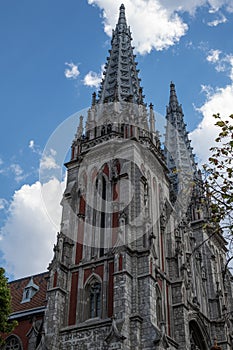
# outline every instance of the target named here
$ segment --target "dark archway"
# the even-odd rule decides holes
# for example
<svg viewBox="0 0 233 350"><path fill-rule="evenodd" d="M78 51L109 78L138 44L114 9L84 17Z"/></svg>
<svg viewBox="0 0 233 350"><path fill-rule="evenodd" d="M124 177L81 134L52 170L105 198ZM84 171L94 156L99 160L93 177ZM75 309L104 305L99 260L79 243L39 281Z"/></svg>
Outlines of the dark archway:
<svg viewBox="0 0 233 350"><path fill-rule="evenodd" d="M208 349L204 335L199 326L197 322L193 320L191 320L189 324L190 340L191 350L208 350Z"/></svg>

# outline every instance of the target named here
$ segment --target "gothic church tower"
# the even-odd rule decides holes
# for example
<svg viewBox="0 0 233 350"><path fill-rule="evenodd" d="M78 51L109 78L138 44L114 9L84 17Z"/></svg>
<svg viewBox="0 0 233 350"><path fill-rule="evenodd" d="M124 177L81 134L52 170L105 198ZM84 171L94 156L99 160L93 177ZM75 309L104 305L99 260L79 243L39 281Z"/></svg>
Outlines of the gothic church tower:
<svg viewBox="0 0 233 350"><path fill-rule="evenodd" d="M54 258L49 267L50 271L47 308L45 318L45 348L52 350L105 350L109 349L136 350L194 349L208 350L215 336L221 342L223 350L230 350L230 339L231 321L224 318L224 310L232 301L232 292L229 278L224 285L220 271L224 263L225 241L220 235L197 248L211 233L203 230L203 223L206 218L206 211L196 197L201 193L193 184L198 173L183 120L182 108L178 103L174 84L171 84L170 100L167 110L166 153L162 151L155 125L153 105L146 106L131 42L131 34L126 22L124 5L121 5L119 19L112 36L111 47L98 97L94 92L85 127L82 116L72 145L70 161L66 165L68 174L67 183L62 202L63 210L61 228L54 251ZM184 178L175 172L179 169L188 169L189 179L188 185L191 195L185 206L176 205L182 198L180 190Z"/></svg>

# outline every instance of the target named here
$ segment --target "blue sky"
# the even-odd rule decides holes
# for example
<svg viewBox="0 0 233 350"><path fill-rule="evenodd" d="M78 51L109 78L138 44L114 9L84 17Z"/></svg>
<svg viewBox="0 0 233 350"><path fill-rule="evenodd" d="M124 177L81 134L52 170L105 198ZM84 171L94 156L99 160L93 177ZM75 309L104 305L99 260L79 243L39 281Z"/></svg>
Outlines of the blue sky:
<svg viewBox="0 0 233 350"><path fill-rule="evenodd" d="M1 118L0 141L0 264L5 267L9 276L15 278L45 270L52 256L52 249L59 226L55 225L44 211L41 201L41 188L45 188L49 198L49 212L54 212L55 221L59 222L60 213L59 202L64 185L59 177L43 184L39 180L38 170L43 150L51 135L62 122L75 113L90 106L92 92L97 90L101 75L101 66L105 63L110 45L109 35L117 20L119 7L122 1L102 0L49 0L24 0L20 1L2 0L0 6L0 44L1 48L0 63L0 108ZM209 148L216 134L211 115L219 111L224 117L233 112L233 0L194 0L190 2L182 0L175 1L171 0L125 0L127 21L131 28L141 78L147 103L153 103L157 112L164 116L169 94L169 85L171 80L175 82L179 101L183 106L187 127L200 163L206 160ZM48 169L56 169L56 153L44 155L42 165ZM75 126L77 116L71 121Z"/></svg>

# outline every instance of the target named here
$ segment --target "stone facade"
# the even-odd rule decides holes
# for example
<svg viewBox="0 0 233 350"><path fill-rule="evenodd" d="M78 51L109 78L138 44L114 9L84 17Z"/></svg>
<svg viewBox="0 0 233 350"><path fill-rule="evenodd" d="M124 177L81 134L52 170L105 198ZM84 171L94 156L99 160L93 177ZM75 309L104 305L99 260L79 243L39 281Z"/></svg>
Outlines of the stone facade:
<svg viewBox="0 0 233 350"><path fill-rule="evenodd" d="M231 274L227 271L223 274L225 264L226 242L220 234L213 234L213 230L207 229L205 224L208 220L208 203L203 194L201 176L196 166L183 118L182 108L178 101L174 83L170 84L170 97L167 109L167 120L165 146L162 150L155 124L153 106L146 107L131 43L131 34L125 18L125 9L122 4L118 23L112 37L112 44L98 98L94 93L84 129L82 116L71 149L71 159L67 164L67 183L62 202L63 209L61 228L54 251L54 258L49 267L49 280L47 294L47 306L44 319L44 335L37 349L59 350L97 350L117 349L128 350L177 350L209 350L216 339L223 350L232 350L232 317L230 312L233 301Z"/></svg>
<svg viewBox="0 0 233 350"><path fill-rule="evenodd" d="M203 197L200 173L197 169L184 122L182 108L178 102L174 83L170 87L170 98L167 110L167 120L165 148L163 153L155 126L153 107L151 103L148 115L131 45L131 34L126 23L124 6L121 5L119 21L113 34L112 44L98 98L93 94L92 105L89 111L85 129L82 116L72 147L71 161L66 164L68 171L67 187L64 194L62 223L54 258L50 266L50 283L48 291L48 306L45 318L45 338L48 349L111 349L138 350L191 349L208 350L216 337L223 350L231 350L232 319L228 311L232 302L231 274L222 275L225 261L226 245L224 238L205 228L205 224L208 220L208 203Z"/></svg>

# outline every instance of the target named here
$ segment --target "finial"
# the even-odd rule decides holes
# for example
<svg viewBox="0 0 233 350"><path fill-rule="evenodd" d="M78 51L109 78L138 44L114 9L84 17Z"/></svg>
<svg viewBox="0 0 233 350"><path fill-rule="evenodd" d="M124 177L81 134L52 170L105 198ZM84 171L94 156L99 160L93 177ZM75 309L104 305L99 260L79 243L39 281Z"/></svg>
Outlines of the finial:
<svg viewBox="0 0 233 350"><path fill-rule="evenodd" d="M95 91L92 95L92 105L93 107L96 103L96 93Z"/></svg>
<svg viewBox="0 0 233 350"><path fill-rule="evenodd" d="M139 104L143 104L143 93L142 95L143 90L141 86L139 89Z"/></svg>
<svg viewBox="0 0 233 350"><path fill-rule="evenodd" d="M169 106L170 106L172 110L176 110L178 107L179 106L177 97L176 94L175 85L171 80L170 87L170 93Z"/></svg>
<svg viewBox="0 0 233 350"><path fill-rule="evenodd" d="M154 107L152 103L151 102L149 106L150 110L149 120L150 124L150 130L151 132L155 132L155 117L153 107Z"/></svg>
<svg viewBox="0 0 233 350"><path fill-rule="evenodd" d="M83 132L83 120L84 118L81 114L80 119L80 120L76 135L77 140L78 139L81 139Z"/></svg>
<svg viewBox="0 0 233 350"><path fill-rule="evenodd" d="M125 7L123 3L120 7L120 13L119 17L118 24L126 24L125 9Z"/></svg>

